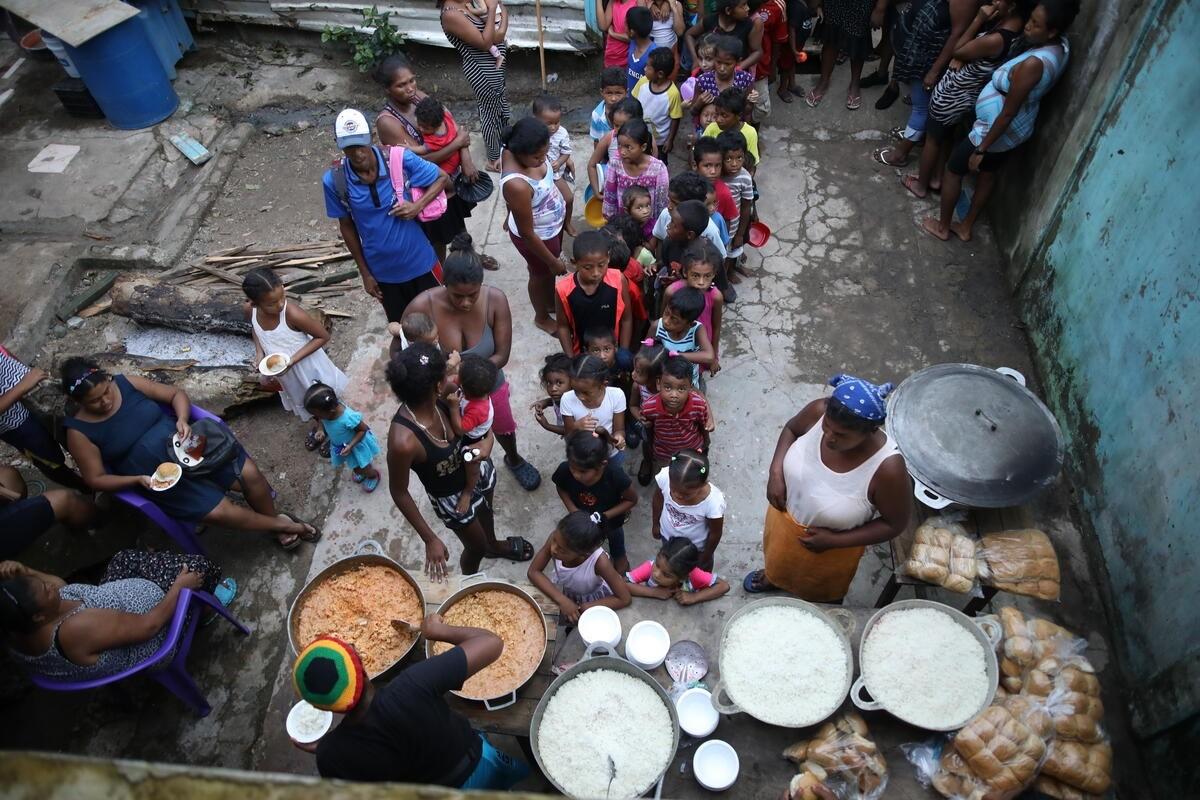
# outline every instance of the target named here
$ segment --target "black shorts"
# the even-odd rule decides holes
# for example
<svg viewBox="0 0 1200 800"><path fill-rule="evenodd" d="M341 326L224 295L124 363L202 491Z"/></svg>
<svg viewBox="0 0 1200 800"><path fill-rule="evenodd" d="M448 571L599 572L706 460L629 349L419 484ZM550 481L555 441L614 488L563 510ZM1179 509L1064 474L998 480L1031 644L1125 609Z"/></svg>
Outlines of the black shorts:
<svg viewBox="0 0 1200 800"><path fill-rule="evenodd" d="M432 270L416 278L400 283L378 283L383 296L382 302L388 322L400 322L407 307L421 292L441 285Z"/></svg>
<svg viewBox="0 0 1200 800"><path fill-rule="evenodd" d="M16 557L38 537L50 529L55 523L55 516L49 500L44 496L27 498L0 505L0 560L8 560Z"/></svg>
<svg viewBox="0 0 1200 800"><path fill-rule="evenodd" d="M941 144L944 144L951 140L958 125L958 120L950 122L943 122L930 115L927 120L925 132L927 141L935 141Z"/></svg>
<svg viewBox="0 0 1200 800"><path fill-rule="evenodd" d="M953 173L960 176L966 175L970 170L968 162L976 147L969 138L965 138L956 145L947 162L947 168ZM979 167L979 172L993 172L999 169L1007 159L1010 151L985 152Z"/></svg>

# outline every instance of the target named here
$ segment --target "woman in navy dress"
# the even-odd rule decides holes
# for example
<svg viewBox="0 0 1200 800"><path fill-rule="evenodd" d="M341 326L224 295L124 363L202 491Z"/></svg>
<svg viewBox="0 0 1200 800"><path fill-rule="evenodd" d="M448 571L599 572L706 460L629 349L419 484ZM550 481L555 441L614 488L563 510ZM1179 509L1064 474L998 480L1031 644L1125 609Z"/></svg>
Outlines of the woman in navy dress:
<svg viewBox="0 0 1200 800"><path fill-rule="evenodd" d="M223 527L274 533L283 549L296 548L301 540L315 542L321 534L315 527L287 514L277 514L268 482L239 444L235 456L217 470L199 477L184 476L170 490L151 492L151 476L160 464L170 460L171 440L177 433L182 439L190 435L190 400L182 390L135 376L111 375L86 359L72 358L63 363L62 382L65 392L79 404L75 414L64 419L68 447L90 489L109 492L133 489L148 495L167 515L185 522L204 522ZM242 492L250 508L235 505L225 494L232 489ZM165 414L160 404L170 405L176 416Z"/></svg>

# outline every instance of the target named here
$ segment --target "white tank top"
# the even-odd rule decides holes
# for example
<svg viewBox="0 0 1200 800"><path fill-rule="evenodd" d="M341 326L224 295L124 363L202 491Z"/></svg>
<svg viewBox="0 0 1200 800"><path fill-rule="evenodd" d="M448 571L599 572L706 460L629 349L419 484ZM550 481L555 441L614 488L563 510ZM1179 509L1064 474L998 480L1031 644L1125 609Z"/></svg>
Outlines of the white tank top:
<svg viewBox="0 0 1200 800"><path fill-rule="evenodd" d="M529 184L533 191L531 203L533 227L535 235L544 242L555 238L563 228L566 214L566 201L556 185L551 164L547 159L545 175L539 180L535 180L521 173L511 172L501 177L501 186L513 179L520 179ZM507 218L508 230L516 237L520 236L515 219L510 211Z"/></svg>
<svg viewBox="0 0 1200 800"><path fill-rule="evenodd" d="M286 310L287 304L285 300L284 306L280 313L278 325L272 330L266 330L261 327L257 318L257 308L252 308L252 324L254 332L262 346L265 354L282 353L290 355L294 353L310 341L311 337L306 333L292 329L288 325L286 321Z"/></svg>
<svg viewBox="0 0 1200 800"><path fill-rule="evenodd" d="M878 512L868 498L870 482L882 461L900 452L888 436L883 446L860 466L846 473L835 472L825 465L821 458L822 419L815 424L790 447L784 458L783 468L787 497L787 509L794 519L803 525L827 528L834 531L844 531L863 525L877 516Z"/></svg>

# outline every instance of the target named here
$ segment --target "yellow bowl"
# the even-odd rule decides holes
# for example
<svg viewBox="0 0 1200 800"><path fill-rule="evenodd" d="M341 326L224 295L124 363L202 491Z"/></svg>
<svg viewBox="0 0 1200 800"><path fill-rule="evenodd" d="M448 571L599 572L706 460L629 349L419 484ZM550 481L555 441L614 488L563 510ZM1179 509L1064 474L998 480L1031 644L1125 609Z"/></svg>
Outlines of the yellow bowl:
<svg viewBox="0 0 1200 800"><path fill-rule="evenodd" d="M584 216L589 225L595 228L600 228L606 224L606 220L603 214L603 205L602 200L598 197L593 197L585 204Z"/></svg>

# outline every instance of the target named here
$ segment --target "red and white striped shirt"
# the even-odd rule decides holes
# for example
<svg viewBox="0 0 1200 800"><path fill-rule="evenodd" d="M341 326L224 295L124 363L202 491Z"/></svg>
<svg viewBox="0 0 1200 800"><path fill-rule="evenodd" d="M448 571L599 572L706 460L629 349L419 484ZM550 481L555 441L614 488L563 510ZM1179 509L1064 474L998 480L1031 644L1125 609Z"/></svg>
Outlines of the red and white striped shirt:
<svg viewBox="0 0 1200 800"><path fill-rule="evenodd" d="M660 394L651 395L642 405L642 414L653 426L653 449L656 459L667 459L684 449L704 450L705 423L708 413L708 406L704 397L697 391L691 391L679 413L671 413L664 406Z"/></svg>

